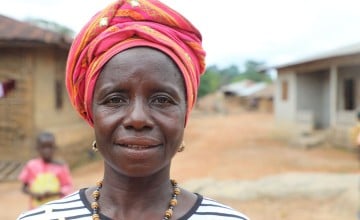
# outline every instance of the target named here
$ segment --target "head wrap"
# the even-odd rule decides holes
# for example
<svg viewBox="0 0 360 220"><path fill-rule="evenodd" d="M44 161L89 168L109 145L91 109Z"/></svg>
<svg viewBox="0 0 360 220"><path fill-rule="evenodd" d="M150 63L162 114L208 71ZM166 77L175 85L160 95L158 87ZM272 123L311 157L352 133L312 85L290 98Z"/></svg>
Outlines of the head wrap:
<svg viewBox="0 0 360 220"><path fill-rule="evenodd" d="M93 127L92 110L92 101L95 84L102 67L115 55L120 52L133 47L144 46L155 48L163 52L172 58L179 68L184 79L186 89L187 107L187 119L196 99L200 75L204 72L205 66L205 53L201 45L201 34L189 21L177 12L157 0L118 0L96 14L82 29L75 38L70 49L67 62L66 73L66 85L70 99L74 107L89 124Z"/></svg>

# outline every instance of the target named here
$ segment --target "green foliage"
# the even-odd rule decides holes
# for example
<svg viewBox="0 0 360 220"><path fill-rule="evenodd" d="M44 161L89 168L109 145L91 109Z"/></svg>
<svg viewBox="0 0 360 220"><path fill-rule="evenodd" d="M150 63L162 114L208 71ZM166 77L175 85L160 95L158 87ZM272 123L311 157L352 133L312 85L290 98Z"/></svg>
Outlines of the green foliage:
<svg viewBox="0 0 360 220"><path fill-rule="evenodd" d="M226 85L232 82L234 81L232 80L240 74L240 72L237 66L233 65L232 65L228 67L219 71L221 81L220 82L220 86Z"/></svg>
<svg viewBox="0 0 360 220"><path fill-rule="evenodd" d="M245 79L250 80L257 82L270 82L272 81L270 76L264 73L261 73L258 71L259 67L263 66L263 63L258 62L249 60L245 64L245 71L243 72L239 75L233 78L233 81L240 81Z"/></svg>
<svg viewBox="0 0 360 220"><path fill-rule="evenodd" d="M210 66L206 69L205 75L202 76L198 95L200 97L204 96L207 94L212 93L219 89L222 86L235 82L245 80L245 79L250 80L257 82L271 82L272 80L270 76L264 73L258 71L259 67L263 66L263 63L251 60L244 63L244 71L240 71L237 65L232 65L223 69L219 69L216 65Z"/></svg>
<svg viewBox="0 0 360 220"><path fill-rule="evenodd" d="M200 86L199 89L198 96L201 97L207 94L211 93L215 91L219 88L220 78L220 76L218 68L215 66L211 66L207 68L205 73L201 78Z"/></svg>
<svg viewBox="0 0 360 220"><path fill-rule="evenodd" d="M69 28L63 25L61 25L55 22L49 21L43 19L35 18L27 18L26 21L32 24L45 29L53 31L58 33L63 34L67 36L72 37L74 36L75 32Z"/></svg>

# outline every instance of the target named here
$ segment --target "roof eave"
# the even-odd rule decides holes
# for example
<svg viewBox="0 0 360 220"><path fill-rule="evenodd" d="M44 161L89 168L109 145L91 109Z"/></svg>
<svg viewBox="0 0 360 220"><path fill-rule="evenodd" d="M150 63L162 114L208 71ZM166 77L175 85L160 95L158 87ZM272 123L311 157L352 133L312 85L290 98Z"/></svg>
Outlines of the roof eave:
<svg viewBox="0 0 360 220"><path fill-rule="evenodd" d="M40 41L33 41L15 40L1 40L0 38L0 48L18 48L23 47L27 48L38 47L56 47L60 49L66 50L70 50L69 49L71 45L70 43L63 42L51 43L47 43Z"/></svg>

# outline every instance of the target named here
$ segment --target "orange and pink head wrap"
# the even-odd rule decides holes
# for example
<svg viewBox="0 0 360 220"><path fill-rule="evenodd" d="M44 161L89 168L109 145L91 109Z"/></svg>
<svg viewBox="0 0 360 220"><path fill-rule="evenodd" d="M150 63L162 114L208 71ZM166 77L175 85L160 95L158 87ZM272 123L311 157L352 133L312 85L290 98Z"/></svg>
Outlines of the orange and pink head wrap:
<svg viewBox="0 0 360 220"><path fill-rule="evenodd" d="M96 14L82 29L75 38L69 52L66 70L66 85L71 102L83 118L91 125L93 125L92 112L91 108L95 84L102 67L116 54L129 48L141 46L147 46L160 50L172 58L179 68L182 73L186 87L187 105L187 118L195 103L200 79L200 75L204 72L205 66L205 53L201 44L201 35L197 29L185 18L181 15L167 6L156 0L118 0L101 11Z"/></svg>

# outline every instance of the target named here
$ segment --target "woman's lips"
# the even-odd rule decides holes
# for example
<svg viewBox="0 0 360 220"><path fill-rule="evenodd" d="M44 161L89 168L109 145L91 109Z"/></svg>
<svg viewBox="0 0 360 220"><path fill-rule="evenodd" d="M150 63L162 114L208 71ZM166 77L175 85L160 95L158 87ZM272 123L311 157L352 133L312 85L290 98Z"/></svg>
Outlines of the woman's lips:
<svg viewBox="0 0 360 220"><path fill-rule="evenodd" d="M146 145L130 144L120 144L121 147L123 147L136 150L143 150L157 147L158 146L160 145Z"/></svg>
<svg viewBox="0 0 360 220"><path fill-rule="evenodd" d="M118 148L123 156L130 160L137 161L144 161L151 160L151 158L155 158L159 156L160 152L162 152L162 144L149 144L129 143L120 143L122 144L118 144L119 148Z"/></svg>
<svg viewBox="0 0 360 220"><path fill-rule="evenodd" d="M138 137L126 137L128 138L123 138L120 140L119 140L116 142L118 146L122 147L124 149L136 151L144 151L153 149L158 147L162 145L162 143L158 140L153 138L145 137L140 138Z"/></svg>
<svg viewBox="0 0 360 220"><path fill-rule="evenodd" d="M138 161L140 160L142 161L147 160L154 157L157 157L161 151L161 147L163 146L162 142L155 138L149 137L124 137L116 141L116 145L118 146L121 151L123 156L127 157L129 159Z"/></svg>

